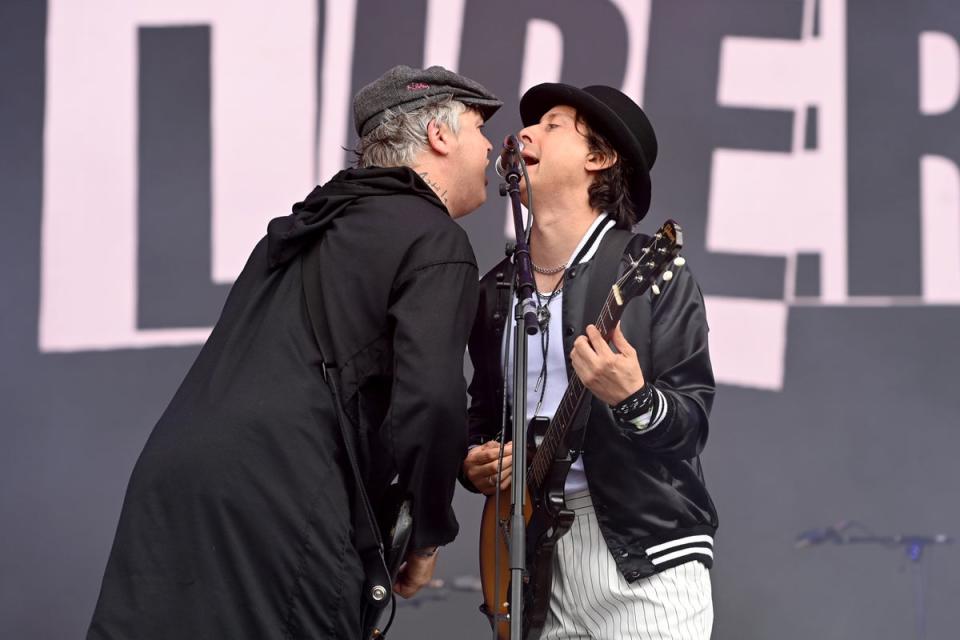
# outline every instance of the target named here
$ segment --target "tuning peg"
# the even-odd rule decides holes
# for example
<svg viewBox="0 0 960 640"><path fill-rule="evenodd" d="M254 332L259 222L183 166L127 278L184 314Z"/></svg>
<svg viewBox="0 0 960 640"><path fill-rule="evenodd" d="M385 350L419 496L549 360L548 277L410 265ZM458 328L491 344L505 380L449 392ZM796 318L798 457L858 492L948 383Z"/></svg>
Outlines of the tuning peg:
<svg viewBox="0 0 960 640"><path fill-rule="evenodd" d="M661 291L658 285L654 283L651 287L651 289L654 295L660 295Z"/></svg>
<svg viewBox="0 0 960 640"><path fill-rule="evenodd" d="M682 267L685 263L685 258L681 256L679 256L674 259L674 264L678 267Z"/></svg>
<svg viewBox="0 0 960 640"><path fill-rule="evenodd" d="M664 272L662 276L663 280L669 282L673 277L673 272L668 270Z"/></svg>

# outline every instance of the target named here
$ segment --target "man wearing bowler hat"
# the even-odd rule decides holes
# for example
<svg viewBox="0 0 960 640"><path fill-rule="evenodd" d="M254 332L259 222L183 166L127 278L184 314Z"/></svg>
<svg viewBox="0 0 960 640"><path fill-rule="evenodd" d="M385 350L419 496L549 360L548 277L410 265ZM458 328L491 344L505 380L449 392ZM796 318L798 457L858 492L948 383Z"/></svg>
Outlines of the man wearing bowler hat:
<svg viewBox="0 0 960 640"><path fill-rule="evenodd" d="M713 616L710 579L717 514L707 490L699 458L706 442L714 382L708 348L706 315L701 291L688 267L677 268L672 279L628 304L609 346L592 323L600 309L586 309L598 289L606 295L630 255L637 256L648 237L631 232L651 206L651 171L659 151L654 131L642 108L614 87L541 84L526 92L519 105L524 128L519 133L530 182L521 181L521 198L534 203L530 244L541 333L528 341L526 417L552 417L567 386L569 373L576 372L592 395L590 410L571 448L576 459L564 484L566 504L576 514L571 530L557 542L544 640L576 638L617 639L709 639ZM504 346L512 344L510 302L499 283L513 278L512 264L504 260L481 280L479 309L469 344L475 371L470 388L470 448L462 469L465 486L488 496L510 485L511 444L504 446L504 474L497 476L504 393L509 404L512 390L503 388Z"/></svg>
<svg viewBox="0 0 960 640"><path fill-rule="evenodd" d="M362 620L362 601L372 590L383 601L390 589L364 589L366 553L377 548L358 489L363 485L375 508L392 479L412 498L413 536L394 590L409 598L432 577L438 547L453 540L459 528L450 504L467 435L463 357L477 299L477 266L465 232L453 219L470 213L486 200L485 171L491 146L481 128L502 103L478 83L437 66L422 70L399 65L362 89L354 99L358 167L342 171L294 206L291 214L273 219L231 290L221 316L185 380L153 430L132 474L88 640L147 640L359 638L371 619ZM361 486L356 481L343 434L352 434ZM339 379L339 404L328 380Z"/></svg>

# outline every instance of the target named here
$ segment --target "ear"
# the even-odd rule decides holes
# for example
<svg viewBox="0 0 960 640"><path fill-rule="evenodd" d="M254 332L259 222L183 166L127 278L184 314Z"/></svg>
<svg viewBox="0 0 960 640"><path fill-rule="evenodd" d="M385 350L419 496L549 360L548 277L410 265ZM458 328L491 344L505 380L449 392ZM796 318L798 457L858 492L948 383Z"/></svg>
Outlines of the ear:
<svg viewBox="0 0 960 640"><path fill-rule="evenodd" d="M437 154L445 156L451 152L451 142L453 138L452 132L444 125L439 125L435 119L430 121L427 127L427 138L430 149Z"/></svg>
<svg viewBox="0 0 960 640"><path fill-rule="evenodd" d="M615 165L618 159L618 156L615 151L608 155L596 152L589 152L586 158L585 167L586 171L597 172L602 171Z"/></svg>

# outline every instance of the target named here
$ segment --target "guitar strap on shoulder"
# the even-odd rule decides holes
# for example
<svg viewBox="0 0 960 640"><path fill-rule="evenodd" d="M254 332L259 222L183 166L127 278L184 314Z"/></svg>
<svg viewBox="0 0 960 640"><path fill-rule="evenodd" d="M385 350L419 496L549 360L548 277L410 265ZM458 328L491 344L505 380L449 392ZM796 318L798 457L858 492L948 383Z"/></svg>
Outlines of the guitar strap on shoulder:
<svg viewBox="0 0 960 640"><path fill-rule="evenodd" d="M357 544L366 577L363 599L368 606L378 612L392 601L392 582L386 563L383 545L375 512L366 490L358 462L358 455L353 432L341 402L339 386L339 369L333 357L332 342L323 301L318 257L321 240L304 254L300 261L305 302L309 319L320 354L323 377L330 390L347 457L353 474L363 513L356 531ZM378 615L372 615L374 624Z"/></svg>
<svg viewBox="0 0 960 640"><path fill-rule="evenodd" d="M603 237L592 262L585 300L584 313L584 332L587 325L592 323L598 318L613 285L617 280L620 274L620 265L626 248L634 236L630 231L618 229L611 229Z"/></svg>

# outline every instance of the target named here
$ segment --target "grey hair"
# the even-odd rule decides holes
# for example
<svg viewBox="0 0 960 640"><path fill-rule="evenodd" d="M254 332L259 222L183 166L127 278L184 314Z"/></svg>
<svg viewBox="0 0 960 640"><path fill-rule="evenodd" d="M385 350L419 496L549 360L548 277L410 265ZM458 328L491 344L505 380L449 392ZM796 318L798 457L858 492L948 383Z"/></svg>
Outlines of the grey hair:
<svg viewBox="0 0 960 640"><path fill-rule="evenodd" d="M388 109L385 113L386 118L381 124L359 140L354 152L357 168L376 166L383 167L412 166L419 152L428 146L428 128L431 121L435 121L437 126L446 125L454 135L458 135L460 127L460 116L467 108L464 103L451 99L447 99L440 102L430 104L407 113Z"/></svg>

